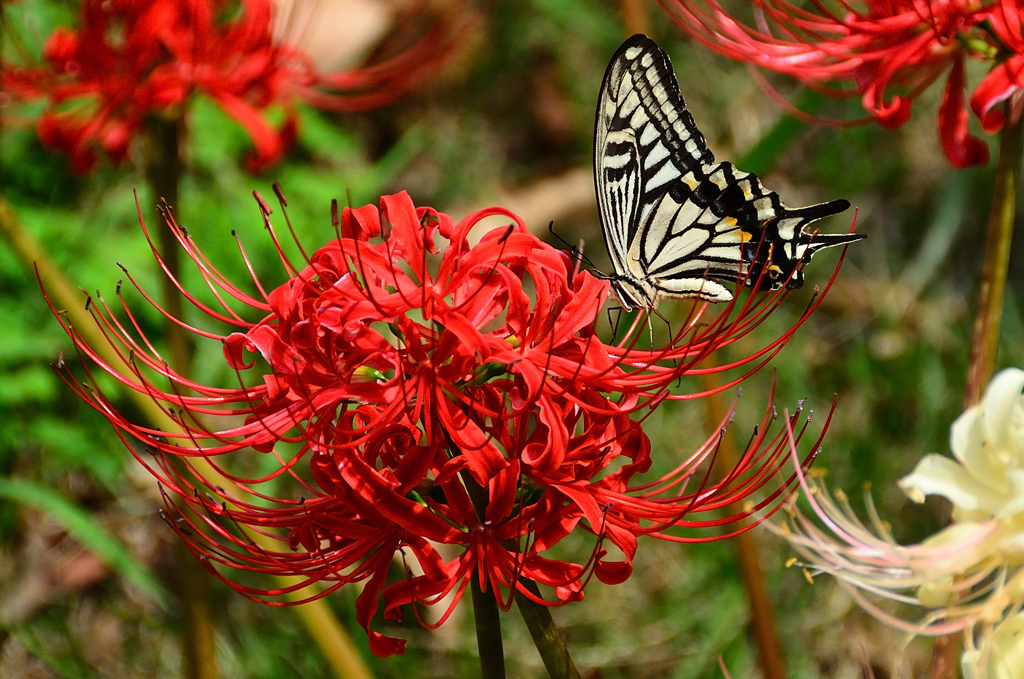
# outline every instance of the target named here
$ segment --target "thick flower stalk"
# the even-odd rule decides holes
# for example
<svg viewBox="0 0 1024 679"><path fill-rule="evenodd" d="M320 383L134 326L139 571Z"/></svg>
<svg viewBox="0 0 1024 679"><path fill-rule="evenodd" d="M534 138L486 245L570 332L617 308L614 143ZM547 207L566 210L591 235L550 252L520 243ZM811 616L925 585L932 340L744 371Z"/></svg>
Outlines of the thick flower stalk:
<svg viewBox="0 0 1024 679"><path fill-rule="evenodd" d="M210 98L247 131L256 148L247 163L255 171L277 161L295 136L298 117L295 104L301 101L326 110L353 111L378 107L393 101L433 71L453 49L457 29L467 23L456 2L417 41L389 60L341 72L321 72L301 47L274 42L272 19L274 8L271 0L96 0L82 0L78 27L56 29L45 42L41 64L24 57L21 63L5 64L0 81L4 92L15 101L43 100L47 105L35 124L40 139L48 146L68 153L75 171L85 172L95 164L98 150L117 162L123 160L149 116L181 117L197 93ZM276 129L267 118L268 109L276 107L284 112L284 121Z"/></svg>
<svg viewBox="0 0 1024 679"><path fill-rule="evenodd" d="M225 360L239 380L235 388L215 388L192 381L168 366L122 299L127 321L118 321L100 297L91 304L95 318L132 373L120 373L62 319L86 361L86 377L61 370L68 383L110 421L165 488L169 522L213 573L249 597L273 601L312 582L325 583L324 593L361 581L356 613L378 655L401 652L404 642L369 629L381 603L386 618L400 618L403 605L433 605L452 593L442 623L472 581L507 608L515 593L547 606L580 599L592 574L609 584L628 578L640 534L680 541L703 541L748 529L757 513L769 515L782 504L796 478L776 478L790 451L787 437L770 434L775 414L770 406L734 469L717 482L708 477L720 432L661 477L650 478L651 446L641 421L662 400L696 398L703 393L679 393L672 385L685 375L734 369L736 383L775 354L793 331L724 367L700 367L711 352L748 334L780 302L786 291L748 293L710 318L709 304L695 301L688 321L662 350L636 350L637 337L649 332L641 320L615 344L604 344L596 332L609 284L574 265L569 255L537 240L516 216L499 208L484 209L458 222L429 208L416 208L404 192L367 207L334 211L335 237L295 266L277 245L288 280L269 290L253 274L250 293L218 272L168 213L168 225L208 285L206 297L178 288L201 312L231 329L220 334L180 324L199 337L222 342ZM133 423L104 396L91 375L93 363L158 404L180 426L166 432ZM302 577L291 590L265 589L235 581L238 570ZM592 549L578 559L554 558L548 550L577 530L592 534ZM498 215L509 221L471 247L466 236L482 219ZM259 199L267 227L275 240L269 208ZM533 582L552 592L550 600L538 597ZM755 495L751 509L727 509Z"/></svg>
<svg viewBox="0 0 1024 679"><path fill-rule="evenodd" d="M840 492L835 503L819 480L804 479L807 499L826 530L792 508L788 525L773 528L786 537L800 553L810 573L830 573L846 586L861 606L885 622L913 634L944 635L963 630L965 642L961 660L964 676L974 679L1017 679L1024 668L1024 435L1024 370L1006 369L993 378L981 403L965 411L951 427L951 447L956 460L935 454L925 455L914 471L899 483L912 500L922 503L927 495L942 495L954 505L953 524L919 544L904 546L897 544L871 506L871 528L858 519ZM915 621L879 605L880 598L922 610Z"/></svg>
<svg viewBox="0 0 1024 679"><path fill-rule="evenodd" d="M997 105L1023 86L1021 6L1016 0L900 0L895 2L872 0L856 4L838 3L833 10L818 2L806 9L782 0L750 0L753 21L748 24L730 14L715 0L659 0L682 28L711 49L728 57L791 76L832 96L860 96L863 106L874 119L888 128L899 127L910 118L912 101L943 75L947 78L938 117L938 127L943 149L950 163L957 167L988 163L988 145L968 132L969 116L965 96L967 59L976 59L991 62L995 68L979 83L970 99L970 108L978 115L986 132L995 132L1002 128L1003 114Z"/></svg>

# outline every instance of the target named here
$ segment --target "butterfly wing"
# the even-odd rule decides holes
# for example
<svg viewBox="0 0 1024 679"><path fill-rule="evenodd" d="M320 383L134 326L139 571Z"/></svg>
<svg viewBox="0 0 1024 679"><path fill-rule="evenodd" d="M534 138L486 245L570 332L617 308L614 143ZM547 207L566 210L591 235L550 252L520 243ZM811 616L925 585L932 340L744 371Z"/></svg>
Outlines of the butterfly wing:
<svg viewBox="0 0 1024 679"><path fill-rule="evenodd" d="M645 280L647 275L628 255L631 244L635 242L643 219L653 208L664 189L689 170L713 162L713 157L685 105L667 55L650 39L642 35L635 35L624 43L615 54L606 72L600 93L595 125L595 182L605 240L617 277Z"/></svg>
<svg viewBox="0 0 1024 679"><path fill-rule="evenodd" d="M728 162L716 164L680 93L672 66L665 52L646 36L636 34L619 48L608 67L600 93L595 126L595 180L603 231L615 273L609 277L624 308L654 307L661 297L696 297L715 302L732 300L733 294L716 279L746 278L746 283L764 289L802 286L802 266L819 249L845 244L864 237L856 234L826 235L804 231L812 221L846 210L850 203L840 200L798 209L787 208L776 193L765 188L755 175L739 171Z"/></svg>
<svg viewBox="0 0 1024 679"><path fill-rule="evenodd" d="M785 206L777 194L765 188L756 175L737 170L730 162L691 170L669 187L642 225L631 253L639 262L655 289L664 296L698 296L709 301L729 301L733 295L714 278L734 279L745 276L747 284L765 290L776 289L784 284L790 288L799 288L804 280L800 265L821 249L845 244L864 237L856 234L828 235L804 231L811 222L841 212L849 207L848 201L841 200L795 209Z"/></svg>

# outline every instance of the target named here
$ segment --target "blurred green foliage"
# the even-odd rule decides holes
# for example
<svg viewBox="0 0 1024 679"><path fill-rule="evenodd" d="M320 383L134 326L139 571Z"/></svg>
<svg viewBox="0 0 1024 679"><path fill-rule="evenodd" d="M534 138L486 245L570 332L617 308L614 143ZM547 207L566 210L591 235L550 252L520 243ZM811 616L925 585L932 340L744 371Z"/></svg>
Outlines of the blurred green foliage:
<svg viewBox="0 0 1024 679"><path fill-rule="evenodd" d="M942 159L933 123L937 93L916 103L913 121L896 132L869 126L844 129L810 128L783 117L740 67L710 55L683 37L651 6L656 36L674 57L684 94L718 158L744 158L794 205L843 196L859 208L857 230L870 236L852 248L832 293L772 364L745 385L734 426L741 441L763 414L773 380L780 413L805 396L819 427L837 394L837 407L817 465L829 470L832 486L854 490L866 480L899 539L914 540L937 527L935 506L911 507L893 485L925 452L948 452L948 427L960 411L970 327L992 168L954 172ZM250 193L280 182L300 241L314 248L330 234L329 200L361 205L391 191L409 190L416 202L443 210L494 203L494 191L534 185L571 168L589 166L595 99L608 58L624 36L614 3L577 0L533 0L492 4L487 24L440 79L382 111L343 116L303 109L300 140L285 162L258 178L243 173L239 161L251 144L243 131L208 102L198 101L189 115L188 167L176 216L230 280L248 278L232 229L264 282L284 276ZM147 595L169 580L171 532L155 517L159 501L140 492L136 466L102 417L81 403L46 364L56 359L75 360L73 349L44 303L33 273L0 245L0 541L0 601L10 601L34 565L72 540L101 554L114 573L77 588L57 581L26 616L6 624L3 662L40 666L44 677L179 676L175 612L162 610ZM586 601L554 611L578 663L602 677L717 677L719 654L734 677L753 676L755 659L738 572L728 543L684 546L642 540L636 574L620 587L591 583ZM147 224L155 220L141 171L131 162L76 178L64 158L43 148L28 124L1 131L2 193L73 281L112 300L121 262L147 291L159 289L149 247L140 234L133 192L137 190ZM798 572L784 570L788 549L766 536L765 567L793 677L846 676L866 664L883 677L903 638L865 621L825 580L810 588ZM260 678L328 676L328 669L296 617L281 609L259 606L217 584L214 602L222 676ZM380 677L471 676L477 671L469 611L461 611L436 632L422 630L409 610L402 633L410 637L407 655L382 661L370 656L354 618L354 592L343 591L329 599ZM658 463L668 466L707 437L710 428L698 402L664 406L649 420ZM10 29L36 54L49 28L74 16L71 2L28 0L4 7ZM1024 367L1024 252L1018 242L1013 257L999 363ZM808 283L736 353L785 331L829 274L835 259L823 254L808 268ZM515 612L505 616L510 676L542 676L538 658ZM587 239L591 256L603 250L593 205L556 225L566 240ZM197 348L196 379L208 382L233 381L215 345ZM804 100L825 116L859 118L857 103ZM134 304L144 329L157 336L162 320L147 304ZM117 652L104 655L95 634L109 628ZM566 553L591 549L570 540L558 548ZM825 228L845 229L849 213ZM200 281L194 271L185 271L185 285Z"/></svg>

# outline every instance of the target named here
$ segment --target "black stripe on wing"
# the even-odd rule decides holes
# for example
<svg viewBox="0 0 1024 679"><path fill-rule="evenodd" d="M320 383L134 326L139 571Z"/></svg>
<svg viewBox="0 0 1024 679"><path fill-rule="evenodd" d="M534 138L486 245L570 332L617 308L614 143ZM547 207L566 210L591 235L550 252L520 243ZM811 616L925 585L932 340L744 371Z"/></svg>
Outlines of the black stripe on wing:
<svg viewBox="0 0 1024 679"><path fill-rule="evenodd" d="M640 175L637 148L631 132L611 132L605 143L606 153L599 158L600 165L596 170L601 178L597 183L597 188L606 244L616 270L619 274L627 270L627 253L639 216Z"/></svg>
<svg viewBox="0 0 1024 679"><path fill-rule="evenodd" d="M748 285L756 285L760 279L759 290L776 289L784 283L789 290L803 286L804 277L802 266L808 262L816 252L823 249L847 244L865 238L865 234L821 234L816 229L808 232L803 229L813 221L845 211L851 204L846 200L841 199L793 210L783 205L778 217L761 225L761 233L755 233L755 239L745 245L744 258L750 261ZM758 240L762 245L757 247Z"/></svg>
<svg viewBox="0 0 1024 679"><path fill-rule="evenodd" d="M617 132L632 131L637 148L642 179L637 214L641 217L652 207L666 187L688 171L714 162L714 158L680 95L677 81L667 54L648 37L638 34L626 41L614 55L605 74L597 112L595 144L596 180L600 186L602 159L615 153L609 140ZM639 224L639 220L620 226L627 233L627 242L632 243ZM605 229L616 227L606 223Z"/></svg>
<svg viewBox="0 0 1024 679"><path fill-rule="evenodd" d="M799 288L804 280L801 268L818 250L859 240L863 235L833 235L804 231L813 221L841 212L849 207L849 202L842 200L794 209L785 206L777 194L763 187L756 175L739 171L729 162L691 171L670 186L644 221L639 235L643 240L640 263L649 278L655 281L685 279L704 276L735 279L738 275L746 275L748 285L756 285L761 289L776 289L784 283L790 288Z"/></svg>
<svg viewBox="0 0 1024 679"><path fill-rule="evenodd" d="M690 114L680 93L676 76L668 56L654 41L640 33L628 39L614 55L606 76L610 90L620 92L614 99L622 105L631 90L636 93L644 116L634 118L637 114L631 109L621 108L617 118L634 129L642 156L645 160L645 175L650 171L656 173L660 166L648 165L646 160L651 153L658 153L658 143L663 144L674 165L683 173L690 169L713 163L714 157ZM622 77L628 73L633 87L622 88Z"/></svg>

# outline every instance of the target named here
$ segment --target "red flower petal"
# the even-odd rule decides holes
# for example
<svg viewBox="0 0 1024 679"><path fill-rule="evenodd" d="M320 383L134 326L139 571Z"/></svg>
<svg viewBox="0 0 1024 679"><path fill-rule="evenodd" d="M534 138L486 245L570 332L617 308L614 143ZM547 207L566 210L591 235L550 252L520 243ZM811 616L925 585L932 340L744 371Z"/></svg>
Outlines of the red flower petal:
<svg viewBox="0 0 1024 679"><path fill-rule="evenodd" d="M460 408L443 397L435 398L436 415L462 456L466 457L466 468L480 486L486 486L491 478L508 466L508 461L493 442L491 436L479 426L479 424Z"/></svg>
<svg viewBox="0 0 1024 679"><path fill-rule="evenodd" d="M943 96L939 111L938 124L940 137L946 157L954 167L961 168L973 165L986 164L989 159L988 145L984 141L970 135L968 129L969 116L965 106L965 60L961 54L954 62Z"/></svg>
<svg viewBox="0 0 1024 679"><path fill-rule="evenodd" d="M1024 55L1018 53L992 69L975 90L970 101L971 108L981 121L983 129L989 133L997 132L1002 128L1004 121L1004 113L997 105L1007 100L1024 85Z"/></svg>
<svg viewBox="0 0 1024 679"><path fill-rule="evenodd" d="M88 135L81 140L86 146L99 142L112 158L120 161L143 120L152 115L183 116L194 94L205 93L248 131L257 150L246 161L251 170L261 170L281 156L296 134L295 102L336 110L370 109L391 102L435 69L454 51L463 28L475 20L475 15L466 16L457 2L425 33L389 61L374 66L335 73L321 73L299 47L275 43L272 33L273 0L243 0L240 12L236 0L82 0L77 29L57 28L43 45L43 63L4 69L0 76L4 92L17 99L47 98L47 113L61 113L60 122L71 128L112 123L109 131L99 139ZM277 105L286 109L285 123L275 131L264 118L266 108ZM60 149L76 156L75 169L86 169L86 150L73 146Z"/></svg>

